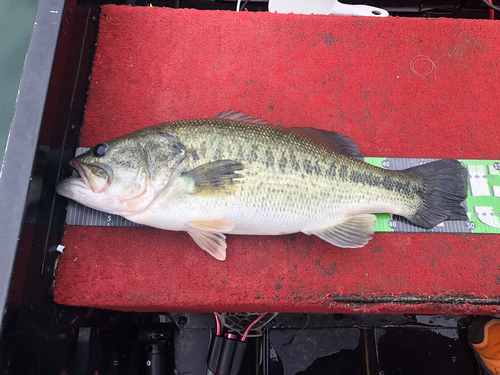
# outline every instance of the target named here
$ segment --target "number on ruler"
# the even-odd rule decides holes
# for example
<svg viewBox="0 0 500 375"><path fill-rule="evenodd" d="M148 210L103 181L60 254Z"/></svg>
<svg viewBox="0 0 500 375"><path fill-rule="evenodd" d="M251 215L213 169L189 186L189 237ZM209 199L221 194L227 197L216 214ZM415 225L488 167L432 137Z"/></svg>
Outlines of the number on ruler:
<svg viewBox="0 0 500 375"><path fill-rule="evenodd" d="M468 221L467 224L467 229L469 229L474 230L476 227L475 223L471 221Z"/></svg>

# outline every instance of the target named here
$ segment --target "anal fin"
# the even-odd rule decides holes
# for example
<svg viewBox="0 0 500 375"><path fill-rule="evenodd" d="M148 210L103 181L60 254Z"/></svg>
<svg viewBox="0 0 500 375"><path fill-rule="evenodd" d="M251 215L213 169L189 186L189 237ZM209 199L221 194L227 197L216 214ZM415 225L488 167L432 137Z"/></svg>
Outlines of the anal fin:
<svg viewBox="0 0 500 375"><path fill-rule="evenodd" d="M226 259L226 250L227 246L225 240L225 235L221 233L208 232L204 230L198 230L194 229L187 232L193 239L202 249L206 251L211 255L218 260L222 261Z"/></svg>
<svg viewBox="0 0 500 375"><path fill-rule="evenodd" d="M361 214L359 215L351 216L334 226L315 232L308 232L308 234L314 234L325 241L342 248L359 248L364 246L371 240L371 236L374 232L376 220L376 216L371 214Z"/></svg>

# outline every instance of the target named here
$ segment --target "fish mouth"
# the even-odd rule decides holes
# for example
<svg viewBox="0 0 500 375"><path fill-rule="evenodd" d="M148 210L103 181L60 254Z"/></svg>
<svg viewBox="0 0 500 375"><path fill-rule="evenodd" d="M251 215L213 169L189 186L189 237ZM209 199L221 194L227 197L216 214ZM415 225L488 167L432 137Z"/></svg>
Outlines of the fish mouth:
<svg viewBox="0 0 500 375"><path fill-rule="evenodd" d="M90 164L82 163L76 159L72 159L69 164L73 168L74 168L81 178L81 180L85 185L88 189L97 194L102 192L106 189L110 182L110 174L107 169L104 165L92 163Z"/></svg>
<svg viewBox="0 0 500 375"><path fill-rule="evenodd" d="M83 168L79 162L75 159L74 158L70 160L69 165L74 169L75 169L81 179L87 187L88 188L92 190L91 186Z"/></svg>

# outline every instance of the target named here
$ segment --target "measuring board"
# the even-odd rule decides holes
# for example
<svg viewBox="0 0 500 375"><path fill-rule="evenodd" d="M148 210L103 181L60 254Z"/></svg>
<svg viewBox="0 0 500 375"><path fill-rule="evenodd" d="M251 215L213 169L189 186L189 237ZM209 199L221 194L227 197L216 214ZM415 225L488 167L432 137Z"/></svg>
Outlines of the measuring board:
<svg viewBox="0 0 500 375"><path fill-rule="evenodd" d="M500 233L500 160L460 160L468 170L468 195L463 204L469 218L469 221L445 221L430 229L425 229L416 226L403 217L389 214L376 214L377 220L375 228L375 232L434 232L457 233ZM102 226L123 226L130 227L143 225L131 222L120 216L113 215L89 208L69 199L66 221L67 225ZM427 163L439 159L395 158L379 158L365 157L363 161L376 166L391 170L400 170ZM89 148L77 148L76 156L84 152ZM74 172L75 178L78 173Z"/></svg>

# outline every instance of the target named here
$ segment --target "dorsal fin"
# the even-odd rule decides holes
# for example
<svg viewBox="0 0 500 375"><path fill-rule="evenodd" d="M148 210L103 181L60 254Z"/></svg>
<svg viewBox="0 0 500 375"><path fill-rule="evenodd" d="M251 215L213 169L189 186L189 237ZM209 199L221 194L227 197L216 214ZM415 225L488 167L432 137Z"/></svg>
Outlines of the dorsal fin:
<svg viewBox="0 0 500 375"><path fill-rule="evenodd" d="M308 127L295 127L291 128L282 128L283 130L288 131L294 134L307 139L317 144L344 155L360 159L363 159L359 146L349 137L340 133ZM214 118L220 119L244 122L248 123L269 125L268 123L252 116L243 114L243 112L235 112L234 110L230 110L221 113Z"/></svg>
<svg viewBox="0 0 500 375"><path fill-rule="evenodd" d="M347 136L337 132L324 130L308 127L295 127L286 129L292 133L300 136L344 155L360 159L362 159L362 155L359 147L352 139Z"/></svg>
<svg viewBox="0 0 500 375"><path fill-rule="evenodd" d="M252 116L243 114L243 112L237 112L233 110L229 110L221 113L214 118L218 119L222 119L249 123L258 124L267 124L266 122Z"/></svg>

